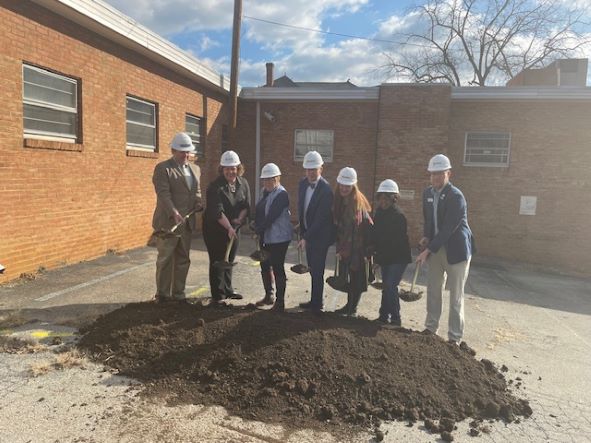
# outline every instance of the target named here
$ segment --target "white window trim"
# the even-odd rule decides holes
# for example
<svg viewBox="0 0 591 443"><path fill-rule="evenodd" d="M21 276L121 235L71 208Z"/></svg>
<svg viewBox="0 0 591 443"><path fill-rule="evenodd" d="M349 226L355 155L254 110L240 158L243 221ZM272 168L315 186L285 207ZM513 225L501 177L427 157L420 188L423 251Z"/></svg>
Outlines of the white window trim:
<svg viewBox="0 0 591 443"><path fill-rule="evenodd" d="M203 141L204 139L203 135L204 125L204 118L189 113L185 113L185 130L189 136L190 138L193 133L189 133L187 130L187 118L189 118L194 119L198 121L200 130L199 137L199 149L197 152L198 155L204 155Z"/></svg>
<svg viewBox="0 0 591 443"><path fill-rule="evenodd" d="M332 132L332 142L330 158L326 158L322 154L322 158L325 163L332 163L334 156L334 145L335 147L334 139L335 139L334 135L335 131L331 129L322 129L300 128L296 128L294 131L293 161L299 162L303 161L303 157L299 159L296 154L297 142L297 131L327 131Z"/></svg>
<svg viewBox="0 0 591 443"><path fill-rule="evenodd" d="M470 167L483 167L504 168L508 168L510 163L511 154L512 136L512 132L495 131L491 130L489 131L480 130L476 131L465 131L464 149L463 162L463 166ZM508 140L507 157L507 162L505 163L474 162L467 162L466 159L468 134L477 134L479 133L487 133L508 134L509 136Z"/></svg>
<svg viewBox="0 0 591 443"><path fill-rule="evenodd" d="M148 145L137 143L130 143L127 139L128 134L126 130L126 148L129 150L137 150L151 152L156 152L158 143L157 136L157 114L156 104L152 102L145 100L140 99L126 94L126 116L127 114L127 100L131 100L152 106L154 109L154 124L152 125L131 121L126 118L126 127L128 122L129 123L140 126L149 127L154 129L154 145Z"/></svg>
<svg viewBox="0 0 591 443"><path fill-rule="evenodd" d="M26 129L23 122L23 131L25 138L66 142L75 143L79 136L79 123L80 119L78 107L78 96L79 80L52 72L48 70L25 63L22 63L22 93L23 105L28 105L35 106L67 113L74 114L77 118L78 123L75 129L76 134L72 135L58 132L54 132ZM74 108L43 101L25 98L25 88L24 73L25 69L31 69L46 75L58 78L73 84L75 87L75 100L76 106Z"/></svg>

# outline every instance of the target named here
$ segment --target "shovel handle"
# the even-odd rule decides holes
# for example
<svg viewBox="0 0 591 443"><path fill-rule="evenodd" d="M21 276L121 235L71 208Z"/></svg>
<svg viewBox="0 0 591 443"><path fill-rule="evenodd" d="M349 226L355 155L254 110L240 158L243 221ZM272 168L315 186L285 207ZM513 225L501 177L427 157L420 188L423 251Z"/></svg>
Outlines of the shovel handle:
<svg viewBox="0 0 591 443"><path fill-rule="evenodd" d="M339 275L340 261L340 257L337 253L335 256L335 266L334 277L338 277Z"/></svg>
<svg viewBox="0 0 591 443"><path fill-rule="evenodd" d="M173 233L182 225L186 222L189 218L190 217L198 211L195 210L191 210L183 217L182 221L176 224L170 229L169 233Z"/></svg>
<svg viewBox="0 0 591 443"><path fill-rule="evenodd" d="M415 286L418 275L420 268L420 262L417 262L416 264L412 282L410 292L414 292L414 286Z"/></svg>
<svg viewBox="0 0 591 443"><path fill-rule="evenodd" d="M226 249L225 258L225 262L228 263L229 263L229 258L230 252L234 243L234 241L235 237L232 237L229 241Z"/></svg>

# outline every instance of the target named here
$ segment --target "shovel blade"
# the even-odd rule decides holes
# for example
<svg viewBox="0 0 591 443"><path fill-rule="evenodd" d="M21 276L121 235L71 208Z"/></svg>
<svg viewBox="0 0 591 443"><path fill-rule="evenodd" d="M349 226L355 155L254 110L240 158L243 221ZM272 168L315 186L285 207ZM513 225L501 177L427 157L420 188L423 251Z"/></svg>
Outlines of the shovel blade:
<svg viewBox="0 0 591 443"><path fill-rule="evenodd" d="M296 264L290 268L291 271L298 274L304 274L309 272L309 268L306 266L302 264Z"/></svg>
<svg viewBox="0 0 591 443"><path fill-rule="evenodd" d="M384 289L383 288L383 282L381 281L375 281L370 284L373 288L380 290Z"/></svg>
<svg viewBox="0 0 591 443"><path fill-rule="evenodd" d="M257 261L261 262L266 260L269 258L269 254L265 251L256 251L249 255L252 260Z"/></svg>
<svg viewBox="0 0 591 443"><path fill-rule="evenodd" d="M326 283L332 288L337 291L344 292L348 292L348 289L349 285L346 280L345 278L338 276L331 276L326 279Z"/></svg>
<svg viewBox="0 0 591 443"><path fill-rule="evenodd" d="M423 292L413 292L405 290L401 290L399 294L399 298L404 301L407 302L412 302L420 300L422 297Z"/></svg>

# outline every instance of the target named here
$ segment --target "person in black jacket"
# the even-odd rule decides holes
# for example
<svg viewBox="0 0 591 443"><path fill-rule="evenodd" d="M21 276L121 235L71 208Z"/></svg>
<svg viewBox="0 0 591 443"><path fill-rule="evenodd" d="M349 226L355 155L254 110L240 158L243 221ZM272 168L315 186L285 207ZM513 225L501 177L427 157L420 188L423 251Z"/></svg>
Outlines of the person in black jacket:
<svg viewBox="0 0 591 443"><path fill-rule="evenodd" d="M397 183L392 180L388 179L381 182L377 191L378 206L374 218L374 228L372 232L372 242L375 252L375 261L381 267L383 286L381 304L378 321L386 323L390 322L396 326L401 326L400 307L398 287L407 266L411 261L410 247L407 232L407 220L396 203L399 195L399 189Z"/></svg>
<svg viewBox="0 0 591 443"><path fill-rule="evenodd" d="M227 151L222 154L219 169L219 176L209 184L206 193L206 207L203 217L203 235L210 261L209 270L209 277L212 300L215 304L225 298L242 299L242 295L235 292L232 285L232 268L219 268L214 265L216 262L225 260L225 253L230 240L234 239L229 258L230 263L234 261L238 247L237 229L244 223L249 214L251 204L249 183L242 176L244 169L237 154L233 151Z"/></svg>

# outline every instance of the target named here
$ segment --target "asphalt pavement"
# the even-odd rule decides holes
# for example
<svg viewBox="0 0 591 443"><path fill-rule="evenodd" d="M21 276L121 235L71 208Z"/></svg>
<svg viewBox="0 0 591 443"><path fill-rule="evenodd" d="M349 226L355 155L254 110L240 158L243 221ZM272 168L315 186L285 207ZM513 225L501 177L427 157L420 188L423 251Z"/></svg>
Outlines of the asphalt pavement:
<svg viewBox="0 0 591 443"><path fill-rule="evenodd" d="M138 397L138 384L89 361L62 367L56 364L60 347L75 339L76 329L104 313L131 302L150 300L153 296L156 251L149 247L106 256L39 274L34 280L18 281L0 286L0 329L0 336L25 338L44 345L34 353L0 354L0 442L214 442L339 442L336 436L305 429L290 433L279 426L247 421L229 415L221 408L190 405L174 408ZM518 264L475 257L465 291L466 332L464 339L477 353L477 358L486 358L508 367L507 379L518 380L512 387L517 396L529 399L534 412L531 418L507 425L501 422L490 423L491 434L483 434L476 440L467 434L468 422L461 422L454 433L455 441L510 442L591 442L591 280L560 275ZM255 243L244 235L234 271L235 287L246 299L231 303L244 304L258 300L263 294L258 265L249 258ZM187 293L190 298L208 300L208 259L202 239L196 238L193 243ZM404 422L384 423L385 442L436 442L440 436L428 433L420 424L408 428ZM288 272L287 308L293 308L309 297L309 276ZM422 331L425 313L425 298L420 301L402 304L402 325ZM362 296L358 314L371 319L377 318L380 300L380 292L372 288ZM344 304L346 296L325 287L325 309L331 311ZM371 442L371 435L361 433L339 441ZM447 306L445 302L440 335L447 337L446 322ZM296 249L290 247L287 268L297 261ZM334 267L334 250L327 259L327 277ZM409 287L413 266L406 271L404 284ZM422 269L418 282L424 291L425 273Z"/></svg>

